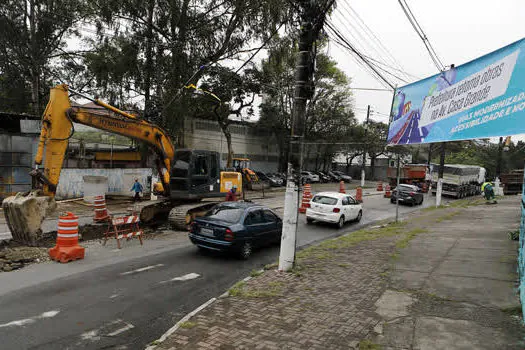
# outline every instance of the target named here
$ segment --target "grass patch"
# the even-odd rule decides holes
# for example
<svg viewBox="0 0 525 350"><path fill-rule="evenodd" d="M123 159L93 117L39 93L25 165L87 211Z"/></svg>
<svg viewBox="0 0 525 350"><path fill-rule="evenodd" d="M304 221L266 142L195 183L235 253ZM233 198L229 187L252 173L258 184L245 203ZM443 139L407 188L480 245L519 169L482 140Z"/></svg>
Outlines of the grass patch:
<svg viewBox="0 0 525 350"><path fill-rule="evenodd" d="M439 209L443 209L447 207L445 205L441 205L439 206L432 206L425 208L421 209L421 212L429 212L434 211Z"/></svg>
<svg viewBox="0 0 525 350"><path fill-rule="evenodd" d="M182 322L180 325L180 328L189 329L190 329L196 326L197 324L198 323L187 321L186 322Z"/></svg>
<svg viewBox="0 0 525 350"><path fill-rule="evenodd" d="M362 339L359 343L359 350L379 350L381 349L381 345L374 343L371 341L367 339L363 340Z"/></svg>
<svg viewBox="0 0 525 350"><path fill-rule="evenodd" d="M276 263L272 263L270 264L264 265L263 269L266 270L270 270L275 268L278 267L278 262L274 262Z"/></svg>
<svg viewBox="0 0 525 350"><path fill-rule="evenodd" d="M245 288L246 286L245 282L242 281L237 283L228 291L230 296L237 297L253 298L274 297L281 295L282 287L283 284L280 282L269 282L265 289L251 289L249 290Z"/></svg>
<svg viewBox="0 0 525 350"><path fill-rule="evenodd" d="M501 311L511 316L521 316L522 314L522 310L521 306L513 306L515 307L503 308L502 307Z"/></svg>
<svg viewBox="0 0 525 350"><path fill-rule="evenodd" d="M400 249L405 248L409 245L408 244L416 235L427 232L428 231L422 228L417 228L410 231L406 232L404 238L396 242L396 248Z"/></svg>
<svg viewBox="0 0 525 350"><path fill-rule="evenodd" d="M340 267L347 268L345 267L349 267L349 264L345 263L338 263L337 265Z"/></svg>
<svg viewBox="0 0 525 350"><path fill-rule="evenodd" d="M250 275L252 278L255 277L259 276L263 274L263 271L259 270L252 270L250 274Z"/></svg>

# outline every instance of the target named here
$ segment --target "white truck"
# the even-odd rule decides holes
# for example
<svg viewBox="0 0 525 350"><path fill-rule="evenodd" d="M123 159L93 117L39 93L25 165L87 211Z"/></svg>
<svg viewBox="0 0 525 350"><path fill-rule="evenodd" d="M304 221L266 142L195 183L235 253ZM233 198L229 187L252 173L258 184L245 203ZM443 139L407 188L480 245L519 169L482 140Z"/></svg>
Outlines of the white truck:
<svg viewBox="0 0 525 350"><path fill-rule="evenodd" d="M481 186L485 180L486 169L479 166L455 164L445 164L443 176L443 181L442 194L446 196L451 196L457 198L462 198L479 194L481 193ZM436 194L439 169L439 165L435 164L431 164L432 186L432 193Z"/></svg>

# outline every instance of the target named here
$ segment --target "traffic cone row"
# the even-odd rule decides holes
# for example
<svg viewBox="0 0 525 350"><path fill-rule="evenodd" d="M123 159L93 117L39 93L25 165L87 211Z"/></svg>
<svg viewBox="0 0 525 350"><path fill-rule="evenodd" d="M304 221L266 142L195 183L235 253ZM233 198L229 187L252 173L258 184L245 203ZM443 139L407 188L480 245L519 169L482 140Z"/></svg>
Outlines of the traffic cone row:
<svg viewBox="0 0 525 350"><path fill-rule="evenodd" d="M383 190L383 185L382 181L380 181L377 183L377 187L376 190L380 192L384 191Z"/></svg>
<svg viewBox="0 0 525 350"><path fill-rule="evenodd" d="M391 198L391 188L389 184L387 184L385 190L384 198Z"/></svg>
<svg viewBox="0 0 525 350"><path fill-rule="evenodd" d="M110 217L107 210L106 206L105 197L104 195L99 195L95 197L94 202L94 219L93 217L94 222L101 222L108 221Z"/></svg>
<svg viewBox="0 0 525 350"><path fill-rule="evenodd" d="M343 193L344 194L346 193L344 181L340 181L340 186L339 193Z"/></svg>
<svg viewBox="0 0 525 350"><path fill-rule="evenodd" d="M310 200L312 199L311 186L310 184L305 184L303 187L303 194L301 206L299 209L300 214L301 213L305 213L307 208L311 207L310 206Z"/></svg>
<svg viewBox="0 0 525 350"><path fill-rule="evenodd" d="M57 233L56 245L48 251L49 255L51 259L62 263L66 263L70 261L84 258L85 250L84 248L78 245L78 216L75 216L71 211L63 214L59 217Z"/></svg>

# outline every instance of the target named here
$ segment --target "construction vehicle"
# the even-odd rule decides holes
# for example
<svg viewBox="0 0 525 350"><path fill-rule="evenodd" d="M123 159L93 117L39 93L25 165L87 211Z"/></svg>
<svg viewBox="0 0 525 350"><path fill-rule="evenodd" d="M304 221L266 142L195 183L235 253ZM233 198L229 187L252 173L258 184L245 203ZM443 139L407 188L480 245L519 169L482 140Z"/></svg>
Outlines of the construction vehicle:
<svg viewBox="0 0 525 350"><path fill-rule="evenodd" d="M524 176L524 169L515 169L507 173L500 175L500 179L503 186L504 195L520 194L523 190Z"/></svg>
<svg viewBox="0 0 525 350"><path fill-rule="evenodd" d="M423 164L407 164L399 168L399 184L407 184L416 185L422 188L427 188L427 186L423 186L426 182L427 165ZM389 184L392 188L397 186L397 167L391 165L387 170L387 175Z"/></svg>
<svg viewBox="0 0 525 350"><path fill-rule="evenodd" d="M445 196L449 196L457 198L464 198L470 196L481 194L481 186L485 180L486 169L479 166L455 164L445 164L444 168L443 177L442 194ZM435 194L437 190L437 185L439 170L439 165L435 164L431 164L432 186L432 193Z"/></svg>
<svg viewBox="0 0 525 350"><path fill-rule="evenodd" d="M234 185L242 192L241 174L236 172L220 172L220 157L217 152L185 149L176 150L166 132L157 126L96 99L90 98L72 90L66 85L59 85L51 89L50 98L42 118L42 128L34 161L35 167L31 174L41 189L24 194L19 193L4 200L2 205L8 226L15 240L28 244L36 243L42 233L40 227L45 217L57 207L54 199L68 143L74 132L73 122L125 136L146 143L157 155L157 169L161 182L155 186L156 192L163 195L163 199L146 203L141 209L140 217L143 222L151 221L159 213L169 211L170 224L184 230L194 217L202 214L217 203L210 202L205 205L194 205L203 198L222 197ZM89 108L78 106L72 106L69 97L69 91L92 101L98 108ZM38 168L44 163L43 169Z"/></svg>
<svg viewBox="0 0 525 350"><path fill-rule="evenodd" d="M233 158L233 167L236 171L241 173L243 178L243 182L248 189L253 189L253 185L259 183L259 179L255 171L251 167L251 160L248 158Z"/></svg>

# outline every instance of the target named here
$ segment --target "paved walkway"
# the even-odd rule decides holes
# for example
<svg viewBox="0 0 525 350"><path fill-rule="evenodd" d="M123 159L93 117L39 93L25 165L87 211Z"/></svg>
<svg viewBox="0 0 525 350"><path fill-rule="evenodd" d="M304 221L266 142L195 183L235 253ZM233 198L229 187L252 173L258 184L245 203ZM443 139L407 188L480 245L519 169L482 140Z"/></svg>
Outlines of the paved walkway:
<svg viewBox="0 0 525 350"><path fill-rule="evenodd" d="M519 198L506 198L496 206L458 206L462 201L446 209L426 210L412 214L403 223L366 229L305 249L298 254L298 268L290 273L281 273L272 268L246 282L242 282L231 288L228 296L223 296L192 317L178 323L164 341L155 343L159 349L380 349L524 349L525 332L518 314L518 301L515 289L517 242L508 240L507 232L517 228L519 221Z"/></svg>

